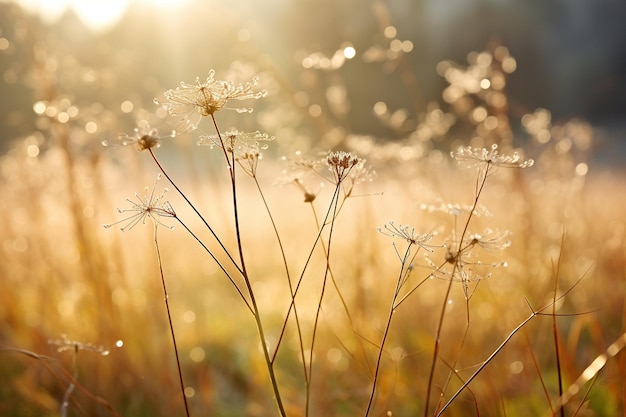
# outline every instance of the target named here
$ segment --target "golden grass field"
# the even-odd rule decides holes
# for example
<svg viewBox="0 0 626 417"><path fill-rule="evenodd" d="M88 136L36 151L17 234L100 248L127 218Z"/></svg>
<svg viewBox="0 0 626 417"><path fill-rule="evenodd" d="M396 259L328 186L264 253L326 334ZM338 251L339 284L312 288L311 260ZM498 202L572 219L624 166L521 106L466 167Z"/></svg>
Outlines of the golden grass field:
<svg viewBox="0 0 626 417"><path fill-rule="evenodd" d="M193 91L190 114L169 107L167 94L145 110L98 110L73 100L45 63L51 57L35 59L30 76L35 120L31 133L19 138L0 159L0 272L0 416L172 416L186 415L161 281L165 281L190 416L430 416L613 416L626 414L625 195L623 167L605 167L593 158L598 138L592 127L580 120L551 123L546 109L510 117L505 88L511 57L501 46L471 56L467 66L446 64L439 68L451 85L444 92L445 110L432 103L408 125L402 116L377 103L371 115L399 135L392 141L352 132L331 124L347 99L341 96L313 109L281 87L271 70L261 69L255 91L267 90L267 97L242 97L255 112L238 114L217 101L222 90L212 90L208 99ZM159 137L160 147L143 146L132 132L121 116L177 128L181 119L189 124L174 137ZM246 130L273 129L267 150L243 137L229 148L214 129L241 121ZM250 81L248 67L237 67L226 75L234 87ZM106 227L135 213L138 224L122 232L123 223ZM461 87L480 79L491 81L476 92ZM126 130L132 147L116 141L116 132ZM258 165L250 176L244 171L250 157ZM216 141L215 146L195 146L201 137ZM489 153L495 143L498 154L481 159L479 150ZM229 108L239 97L224 93ZM264 358L263 344L272 357L271 366ZM456 149L469 146L467 159ZM532 167L516 167L532 157ZM232 262L213 237L217 234ZM302 279L296 295L289 288ZM298 316L288 313L293 300ZM225 265L222 270L208 252ZM258 337L262 325L265 343ZM234 216L233 191L238 211Z"/></svg>

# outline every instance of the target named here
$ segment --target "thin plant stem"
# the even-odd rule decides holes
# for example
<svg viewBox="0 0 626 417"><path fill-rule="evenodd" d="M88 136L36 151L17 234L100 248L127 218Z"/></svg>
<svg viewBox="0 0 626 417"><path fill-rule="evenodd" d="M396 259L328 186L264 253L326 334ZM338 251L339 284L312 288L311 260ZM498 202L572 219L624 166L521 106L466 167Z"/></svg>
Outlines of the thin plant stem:
<svg viewBox="0 0 626 417"><path fill-rule="evenodd" d="M428 416L430 400L437 360L439 353L444 320L446 313L448 299L450 295L453 282L454 275L458 267L463 241L468 229L469 224L472 219L487 178L491 164L487 163L483 170L479 170L476 182L476 189L474 201L469 213L468 218L459 239L459 246L456 254L449 281L445 293L437 325L433 355L428 380L425 400L424 413L424 417Z"/></svg>
<svg viewBox="0 0 626 417"><path fill-rule="evenodd" d="M451 397L437 412L435 415L437 417L441 416L444 412L456 399L460 394L482 371L505 346L513 337L521 329L529 322L538 315L538 312L533 311L529 316L514 329L509 334L504 340L489 356L455 393Z"/></svg>
<svg viewBox="0 0 626 417"><path fill-rule="evenodd" d="M259 310L246 267L245 258L243 252L243 245L240 228L240 221L238 211L238 206L236 180L235 157L233 151L231 160L229 160L216 119L212 113L211 118L221 144L222 149L229 165L233 203L234 221L235 225L236 237L242 275L250 298L250 303L252 307L252 311L257 328L265 360L278 409L281 416L286 417L286 412L283 405L280 391L276 377L272 360L271 359Z"/></svg>
<svg viewBox="0 0 626 417"><path fill-rule="evenodd" d="M439 402L438 407L442 404L447 389L452 378L452 374L458 375L455 369L457 364L460 359L461 353L469 332L470 325L469 318L466 322L463 334L461 338L460 344L457 350L457 354L453 363L449 367L450 371L441 389Z"/></svg>
<svg viewBox="0 0 626 417"><path fill-rule="evenodd" d="M159 169L177 191L196 214L214 237L229 259L241 274L242 273L242 269L232 257L229 250L225 247L223 243L214 230L194 205L171 178L163 167L158 160L155 155L151 148L147 148L153 160Z"/></svg>
<svg viewBox="0 0 626 417"><path fill-rule="evenodd" d="M351 314L344 296L340 289L336 279L331 265L329 265L329 272L333 286L339 298L344 311L345 312L351 328L354 333L358 335L354 321ZM319 219L313 203L309 202L310 206L312 210L313 216L315 220L316 226L319 230L320 224ZM327 256L327 250L325 244L323 240L321 240L320 243L324 252L325 256ZM368 372L372 371L369 361L367 361L367 356L364 355L367 365L366 367ZM350 353L348 348L342 343L341 339L337 335L337 339L348 353ZM362 342L359 345L363 353L364 353ZM350 356L354 358L351 353Z"/></svg>
<svg viewBox="0 0 626 417"><path fill-rule="evenodd" d="M412 244L409 243L403 257L393 297L389 311L385 327L380 345L378 349L378 354L373 378L372 387L370 394L368 403L365 414L365 417L369 416L370 411L373 404L382 358L386 341L391 325L396 306L396 301L403 282L406 282L405 277L407 262L410 256Z"/></svg>
<svg viewBox="0 0 626 417"><path fill-rule="evenodd" d="M177 344L169 305L168 296L160 252L157 235L158 223L154 222L154 241L157 258L163 291L165 304L168 318L169 326L173 344L176 360L181 391L185 408L186 416L189 417L190 415L183 379L181 366Z"/></svg>
<svg viewBox="0 0 626 417"><path fill-rule="evenodd" d="M579 376L574 383L569 386L569 387L560 398L558 398L556 406L557 410L562 409L580 390L587 382L597 377L598 373L604 368L609 359L614 357L623 350L626 349L626 333L623 333L602 353L595 358Z"/></svg>
<svg viewBox="0 0 626 417"><path fill-rule="evenodd" d="M225 267L213 253L195 233L177 216L175 216L176 219L183 227L196 241L211 257L221 270L222 270L246 305L249 311L253 312L250 304L245 296L230 274Z"/></svg>
<svg viewBox="0 0 626 417"><path fill-rule="evenodd" d="M309 372L308 370L309 379L306 391L306 402L305 415L308 417L310 410L310 393L312 381L313 360L314 352L314 347L316 339L320 314L330 268L330 256L331 244L334 228L339 202L339 193L335 193L333 199L330 204L333 208L333 214L330 222L328 238L328 248L324 252L326 261L326 265L323 279L321 292L317 307L315 318L312 331L311 343L309 357ZM340 182L337 185L338 190L341 186Z"/></svg>
<svg viewBox="0 0 626 417"><path fill-rule="evenodd" d="M555 416L549 392L544 380L536 355L534 354L528 332L525 331L524 333L530 356L532 361L541 385L544 394L547 402L550 409L551 415Z"/></svg>
<svg viewBox="0 0 626 417"><path fill-rule="evenodd" d="M531 307L531 314L509 333L509 334L504 340L488 357L466 381L436 413L435 417L441 416L445 411L456 399L482 371L497 355L514 336L518 332L533 319L538 316L551 315L543 312L552 307L554 303L558 302L573 290L582 280L585 276L581 276L570 288L555 299L540 309L536 310ZM626 333L608 349L613 351L613 356L623 348L626 347ZM586 378L583 383L589 380L590 376L589 368L583 372L579 379ZM568 397L569 389L564 396L559 399L561 407L570 399ZM582 382L578 380L575 385ZM616 346L621 342L619 348Z"/></svg>
<svg viewBox="0 0 626 417"><path fill-rule="evenodd" d="M585 393L581 399L580 400L578 405L574 411L572 415L572 417L576 417L583 408L588 402L588 398L592 389L594 385L597 380L597 374L595 375L591 381Z"/></svg>
<svg viewBox="0 0 626 417"><path fill-rule="evenodd" d="M553 300L552 311L552 326L555 349L555 356L557 372L559 398L563 397L563 384L561 367L560 348L558 333L556 310L556 300L558 288L560 273L563 251L560 251L557 263L554 280ZM565 411L563 407L559 407L559 413L561 417L565 417ZM564 244L565 233L562 234L561 249Z"/></svg>
<svg viewBox="0 0 626 417"><path fill-rule="evenodd" d="M255 184L260 195L269 218L276 238L278 243L289 288L291 300L291 304L290 308L293 308L297 332L301 358L303 366L303 374L308 382L306 367L305 354L302 332L302 328L296 306L295 301L295 294L283 244L277 226L262 189L255 174L252 176ZM277 345L271 358L271 362L274 363L278 352L279 343ZM286 330L286 325L281 330L279 340L281 340ZM288 319L289 315L285 318Z"/></svg>
<svg viewBox="0 0 626 417"><path fill-rule="evenodd" d="M450 370L450 375L454 375L463 385L466 382L459 374L456 370L454 365L450 364L443 358L441 358L441 362ZM472 398L473 403L475 408L476 416L480 416L479 408L478 405L478 401L476 395L468 385L466 388Z"/></svg>
<svg viewBox="0 0 626 417"><path fill-rule="evenodd" d="M73 371L72 373L73 379L70 383L64 394L62 403L61 408L61 416L66 417L69 405L69 399L75 388L74 381L78 381L78 357L79 349L78 345L74 345L72 352L72 365Z"/></svg>
<svg viewBox="0 0 626 417"><path fill-rule="evenodd" d="M307 258L303 267L301 271L293 293L293 298L294 300L299 290L305 274L312 259L315 249L320 241L321 240L321 236L327 221L330 216L332 204L329 206L324 218L323 227L318 227L318 231L311 248L308 253ZM289 307L286 317L283 323L281 333L280 331L281 336L278 340L276 350L277 351L283 339L284 332L286 327L288 323L288 319L291 313L291 310L294 306L293 300ZM339 192L339 187L335 187L331 201L334 201Z"/></svg>
<svg viewBox="0 0 626 417"><path fill-rule="evenodd" d="M77 381L73 372L71 373L61 365L57 359L48 356L40 355L34 352L23 349L8 347L4 346L0 346L0 352L11 352L20 354L36 360L41 361L43 366L57 382L61 386L65 385L61 375L68 380L69 380L71 385L89 399L102 406L107 410L109 414L118 417L122 417L113 407L113 406L104 399L96 395L91 392ZM55 370L51 364L57 365L58 370ZM83 409L85 415L87 414Z"/></svg>
<svg viewBox="0 0 626 417"><path fill-rule="evenodd" d="M422 285L427 281L428 281L433 274L439 272L447 263L447 261L442 262L439 266L435 268L434 272L432 272L429 274L418 283L412 288L404 294L400 300L398 300L395 306L395 308L399 307L400 305L406 301L409 297L411 295Z"/></svg>
<svg viewBox="0 0 626 417"><path fill-rule="evenodd" d="M439 404L440 405L444 398L445 393L447 389L452 378L452 373L456 374L455 368L460 359L461 353L465 344L469 332L470 324L470 311L469 298L466 294L466 321L464 330L459 346L457 350L457 354L454 361L449 368L450 368L450 372L449 372L445 382L442 387L440 395L440 399ZM468 248L471 245L467 245Z"/></svg>

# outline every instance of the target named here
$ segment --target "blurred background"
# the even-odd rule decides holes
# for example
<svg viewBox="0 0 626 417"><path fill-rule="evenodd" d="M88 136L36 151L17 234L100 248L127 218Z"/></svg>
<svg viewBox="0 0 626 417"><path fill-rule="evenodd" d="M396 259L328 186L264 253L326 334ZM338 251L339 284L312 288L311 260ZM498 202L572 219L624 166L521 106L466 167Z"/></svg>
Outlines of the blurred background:
<svg viewBox="0 0 626 417"><path fill-rule="evenodd" d="M391 0L387 1L335 0L198 1L190 0L6 0L0 3L0 146L5 150L11 140L31 132L34 119L33 103L39 99L30 72L37 53L47 53L60 77L67 76L63 93L102 104L103 110L119 111L121 103L130 100L137 109L139 99L149 108L153 97L183 80L190 82L214 68L220 74L238 62L255 63L257 71L271 70L291 97L310 81L303 69L333 70L333 63L322 61L349 45L352 49L349 63L338 65L352 100L345 119L354 133L375 133L392 139L371 116L374 104L384 96L390 108L406 108L411 119L431 101L438 101L446 82L437 72L437 64L447 59L463 65L469 52L485 50L496 44L505 45L518 64L507 85L510 112L517 117L541 107L549 110L555 123L579 116L598 130L594 159L618 165L626 154L624 142L626 98L626 32L623 27L626 4L618 0L520 1L500 0L447 1L425 0ZM413 75L411 95L407 93L400 66L407 66ZM389 53L402 53L402 60L387 62Z"/></svg>
<svg viewBox="0 0 626 417"><path fill-rule="evenodd" d="M564 374L571 383L626 330L625 201L623 186L626 155L626 2L620 0L129 0L0 0L0 255L0 381L0 416L57 416L76 367L71 352L81 351L79 384L72 396L70 415L180 415L181 407L154 252L152 227L139 227L128 233L101 227L124 217L114 210L154 183L158 170L146 152L101 145L135 129L137 120L146 120L165 135L174 123L153 101L183 81L192 84L215 70L217 79L244 83L257 75L267 98L228 104L254 107L253 114L219 111L219 129L261 130L274 137L259 174L280 231L290 251L290 266L299 265L319 229L287 171L283 156L320 158L319 151L344 149L364 158L377 173L376 181L360 184L333 235L333 264L356 324L347 319L336 296L324 305L325 333L316 344L320 374L313 387L314 415L352 416L362 414L372 373L367 370L375 357L398 265L397 251L377 229L391 220L438 232L439 251L431 259L448 260L446 249L458 230L456 205L473 202L477 178L448 157L460 145L484 148L496 143L504 153L516 150L536 163L524 172L503 170L492 177L481 200L495 216L472 220L472 228L512 231L512 244L502 256L489 254L484 268L497 261L492 278L472 281L481 288L472 299L472 327L466 344L458 343L466 320L463 289L455 285L456 309L445 322L446 358L461 356L465 378L530 311L551 298L556 284L565 293L559 325L565 344L562 370L555 369L551 322L539 318L528 327L528 336L515 338L472 388L477 399L464 398L453 415L467 416L466 404L478 403L483 415L543 415L556 403L555 375ZM186 382L195 415L263 416L274 407L261 356L252 347L258 342L256 329L220 270L179 226L163 237L162 251ZM445 279L429 281L395 319L390 352L380 390L396 415L418 415L428 379L419 377L430 364L435 319L439 317ZM165 140L155 154L226 241L234 249L230 187L220 152L195 147L198 131ZM288 299L279 253L268 237L274 233L248 177L239 176L246 244L269 329L279 330ZM626 401L626 355L610 361L580 401L596 413L572 411L567 414L613 416L623 412ZM279 361L288 401L298 409L303 403L297 351L286 349ZM167 196L181 218L190 219L192 229L203 227L182 198L173 191ZM314 203L322 207L333 189L316 178L305 189L319 194ZM314 295L321 284L312 270L310 284ZM448 378L447 368L441 365L435 380ZM320 253L315 268L327 267ZM428 278L429 263L417 273ZM311 293L301 292L305 306ZM209 119L200 128L213 129Z"/></svg>

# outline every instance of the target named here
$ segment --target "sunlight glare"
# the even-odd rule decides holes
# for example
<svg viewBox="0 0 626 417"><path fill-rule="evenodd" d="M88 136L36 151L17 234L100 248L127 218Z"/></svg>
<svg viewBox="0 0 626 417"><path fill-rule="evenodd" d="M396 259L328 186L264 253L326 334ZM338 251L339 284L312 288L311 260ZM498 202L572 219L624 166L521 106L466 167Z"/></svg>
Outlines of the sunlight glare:
<svg viewBox="0 0 626 417"><path fill-rule="evenodd" d="M189 2L189 0L143 0L143 3L147 3L148 6L153 6L169 8L170 7L178 7L183 5L184 4Z"/></svg>
<svg viewBox="0 0 626 417"><path fill-rule="evenodd" d="M114 25L124 14L128 6L128 0L74 0L71 6L82 22L94 31L102 31L107 29Z"/></svg>
<svg viewBox="0 0 626 417"><path fill-rule="evenodd" d="M82 22L92 30L97 31L102 31L110 28L123 16L129 4L129 0L18 0L17 2L27 11L31 13L38 14L44 22L51 24L56 23L69 9L73 10Z"/></svg>
<svg viewBox="0 0 626 417"><path fill-rule="evenodd" d="M69 6L69 0L51 0L47 1L37 0L19 0L18 3L27 11L31 13L38 14L45 23L53 23L62 17Z"/></svg>

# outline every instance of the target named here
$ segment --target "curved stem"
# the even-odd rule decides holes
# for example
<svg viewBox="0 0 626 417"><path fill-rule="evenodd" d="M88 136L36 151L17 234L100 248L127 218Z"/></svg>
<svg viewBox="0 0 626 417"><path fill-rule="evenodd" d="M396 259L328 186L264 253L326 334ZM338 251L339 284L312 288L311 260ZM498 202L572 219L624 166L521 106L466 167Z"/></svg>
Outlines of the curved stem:
<svg viewBox="0 0 626 417"><path fill-rule="evenodd" d="M211 117L223 150L224 154L229 166L233 204L234 219L237 245L240 261L241 271L250 299L250 303L252 307L252 311L259 334L262 349L278 408L281 416L286 417L286 412L284 408L273 365L270 355L258 306L246 267L245 258L243 252L243 244L241 236L240 223L238 208L236 181L235 156L232 151L230 161L219 129L215 117L211 113Z"/></svg>
<svg viewBox="0 0 626 417"><path fill-rule="evenodd" d="M305 415L309 417L310 405L310 393L312 377L314 351L314 347L316 339L318 325L323 299L325 294L326 286L330 268L330 264L331 244L335 222L339 204L339 194L335 193L331 201L330 206L333 207L333 213L331 217L329 234L328 237L328 247L324 252L326 260L326 264L320 297L318 303L313 326L309 358L308 383L306 393L306 410ZM341 186L340 182L337 185L338 190Z"/></svg>
<svg viewBox="0 0 626 417"><path fill-rule="evenodd" d="M436 366L437 360L439 353L443 324L446 313L448 299L450 295L454 276L459 266L459 260L464 239L476 208L487 178L491 164L487 163L483 170L480 170L477 177L475 197L466 222L458 242L459 247L454 259L454 262L443 300L442 306L437 324L433 354L429 375L425 400L424 413L424 417L427 417L430 403L430 399Z"/></svg>
<svg viewBox="0 0 626 417"><path fill-rule="evenodd" d="M310 250L308 253L307 258L300 274L293 293L293 298L294 300L299 290L304 277L306 271L313 256L314 251L321 238L322 233L327 221L330 216L332 204L330 204L326 213L321 227L318 227L318 231L316 237ZM276 349L277 351L283 339L282 337L285 331L285 329L288 323L288 317L290 316L292 308L294 307L294 303L292 302L289 307L285 320L283 324L281 332L281 336L278 340ZM332 202L336 198L339 192L339 187L336 187L333 193L331 200Z"/></svg>
<svg viewBox="0 0 626 417"><path fill-rule="evenodd" d="M300 348L300 352L305 380L308 382L306 367L305 354L302 332L302 328L295 302L295 294L294 290L283 244L277 226L259 182L257 176L253 175L253 179L258 190L271 223L278 243L289 288L291 299L290 309L285 319L287 321L292 307L293 309ZM286 330L286 326L283 326L280 333L276 347L271 357L271 362L274 364L280 343Z"/></svg>
<svg viewBox="0 0 626 417"><path fill-rule="evenodd" d="M504 347L515 334L521 329L531 320L538 315L538 312L533 311L524 321L519 324L489 356L478 368L452 396L437 412L435 415L437 417L441 416L446 409L451 405L464 389L468 387L469 385L478 375L493 359Z"/></svg>
<svg viewBox="0 0 626 417"><path fill-rule="evenodd" d="M252 309L247 299L239 287L235 282L231 275L225 268L222 264L211 251L183 221L177 216L175 216L176 219L183 227L211 257L213 259L229 280L236 290L248 309L252 312Z"/></svg>
<svg viewBox="0 0 626 417"><path fill-rule="evenodd" d="M186 415L187 417L191 416L190 415L187 399L185 394L185 390L182 373L178 349L169 306L168 297L160 253L157 236L157 222L154 225L154 241L161 280L163 291L165 304L168 318L169 326L173 344L176 360L181 391L183 397Z"/></svg>
<svg viewBox="0 0 626 417"><path fill-rule="evenodd" d="M213 229L191 201L187 197L180 189L177 185L171 178L160 163L153 152L151 148L147 148L153 160L161 172L168 180L177 191L183 198L196 214L208 229L226 254L229 259L241 274L243 272L241 268L233 258Z"/></svg>
<svg viewBox="0 0 626 417"><path fill-rule="evenodd" d="M396 301L403 283L406 282L406 262L411 252L412 243L409 243L402 259L401 267L399 273L394 294L389 311L387 320L378 352L378 353L371 391L367 408L365 413L365 417L369 416L376 390L379 372L382 359L382 355L384 351L384 347L391 325L391 324L396 307Z"/></svg>

